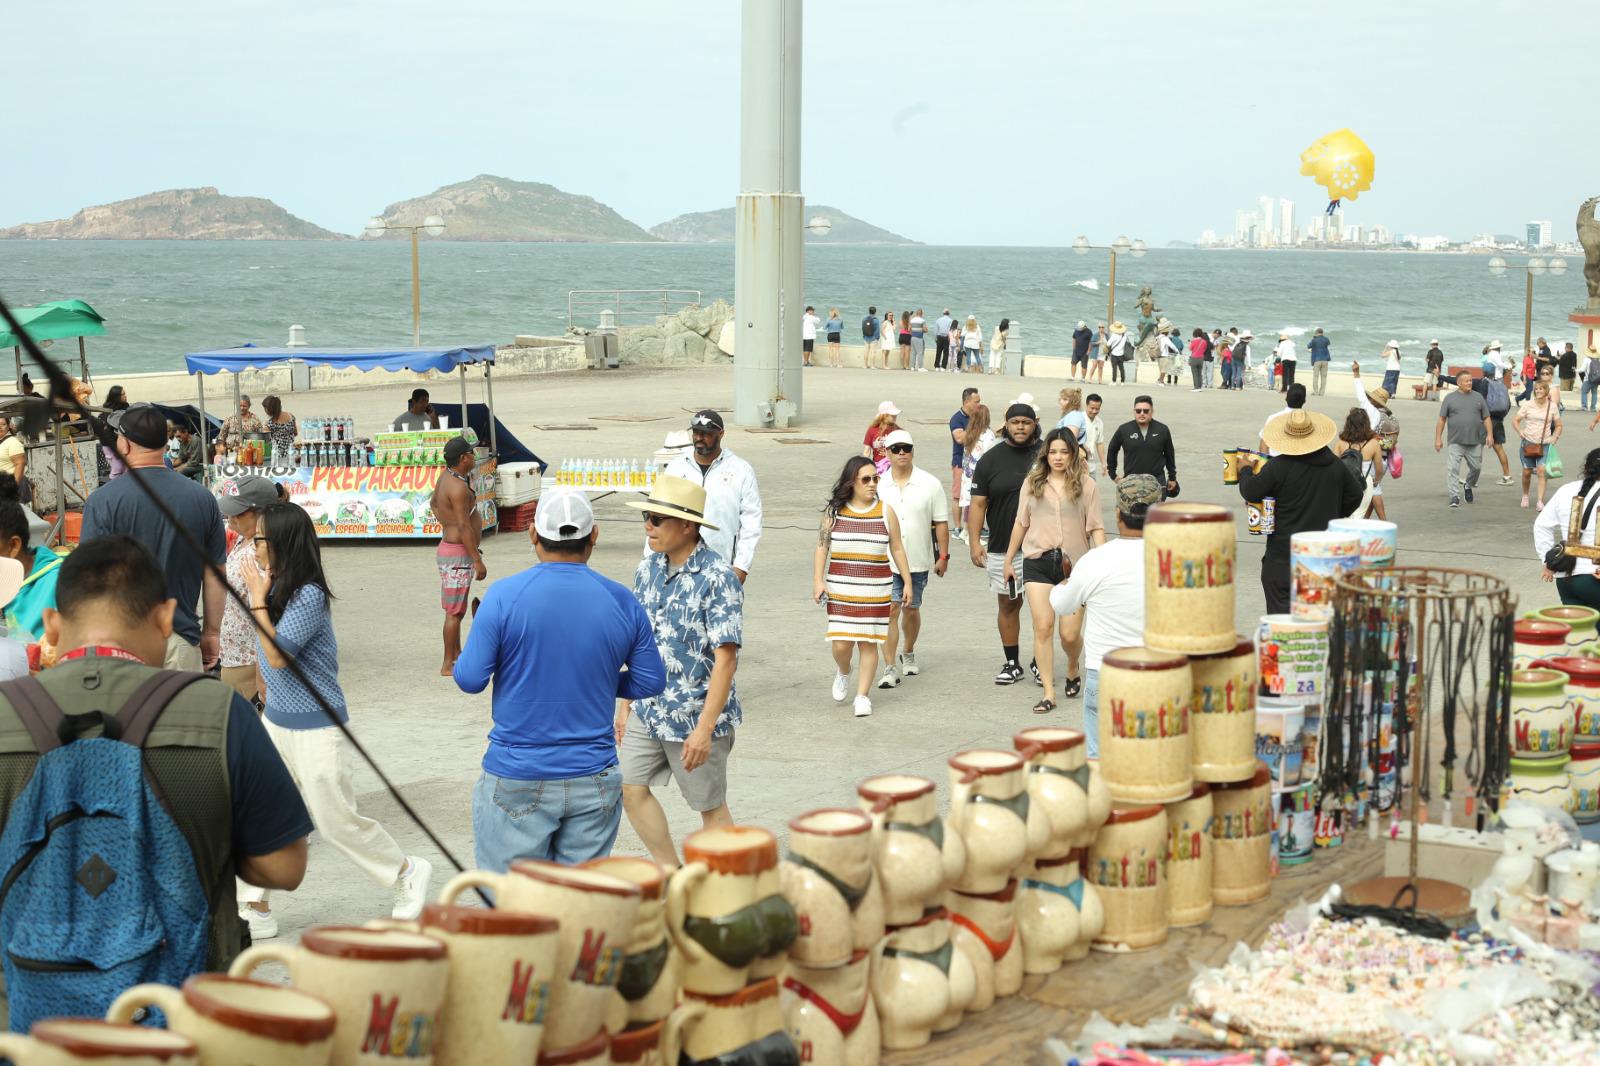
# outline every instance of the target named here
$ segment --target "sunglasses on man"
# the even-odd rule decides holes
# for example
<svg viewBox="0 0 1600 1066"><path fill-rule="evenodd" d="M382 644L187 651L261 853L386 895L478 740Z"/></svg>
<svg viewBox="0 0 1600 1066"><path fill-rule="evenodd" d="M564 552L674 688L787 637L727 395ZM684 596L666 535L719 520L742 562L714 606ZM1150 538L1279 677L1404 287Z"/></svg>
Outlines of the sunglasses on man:
<svg viewBox="0 0 1600 1066"><path fill-rule="evenodd" d="M913 452L913 445L907 444L897 444L888 446L887 450L891 453L896 454L904 454Z"/></svg>

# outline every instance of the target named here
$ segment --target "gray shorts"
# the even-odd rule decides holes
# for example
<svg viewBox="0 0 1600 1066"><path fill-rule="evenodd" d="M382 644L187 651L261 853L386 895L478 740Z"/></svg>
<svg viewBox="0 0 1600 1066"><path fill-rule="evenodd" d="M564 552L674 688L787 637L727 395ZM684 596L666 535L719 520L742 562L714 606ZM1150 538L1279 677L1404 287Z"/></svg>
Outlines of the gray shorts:
<svg viewBox="0 0 1600 1066"><path fill-rule="evenodd" d="M1004 570L1005 557L1003 553L991 553L986 554L986 570L988 577L990 591L998 595L1008 595ZM1022 594L1022 581L1020 571L1018 571L1018 578L1015 590L1011 598L1020 598Z"/></svg>
<svg viewBox="0 0 1600 1066"><path fill-rule="evenodd" d="M635 711L631 715L618 755L625 785L663 787L675 778L679 790L690 807L698 813L714 810L726 803L727 762L734 742L734 732L713 738L710 753L706 761L692 772L685 772L682 761L683 743L656 739L649 735L648 728Z"/></svg>

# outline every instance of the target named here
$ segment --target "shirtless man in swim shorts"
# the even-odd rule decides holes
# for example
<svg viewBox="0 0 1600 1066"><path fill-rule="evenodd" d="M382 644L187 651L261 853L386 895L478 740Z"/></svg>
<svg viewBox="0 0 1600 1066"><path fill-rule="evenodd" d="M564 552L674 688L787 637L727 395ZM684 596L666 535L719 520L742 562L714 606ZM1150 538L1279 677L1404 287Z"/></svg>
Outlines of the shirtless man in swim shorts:
<svg viewBox="0 0 1600 1066"><path fill-rule="evenodd" d="M450 676L461 651L461 631L471 585L474 580L485 580L487 571L480 552L481 526L476 510L476 495L472 488L470 476L475 464L473 448L463 437L455 437L444 446L445 468L438 479L431 502L433 514L442 527L442 537L436 556L441 588L441 605L445 613L443 633L444 660L440 676Z"/></svg>

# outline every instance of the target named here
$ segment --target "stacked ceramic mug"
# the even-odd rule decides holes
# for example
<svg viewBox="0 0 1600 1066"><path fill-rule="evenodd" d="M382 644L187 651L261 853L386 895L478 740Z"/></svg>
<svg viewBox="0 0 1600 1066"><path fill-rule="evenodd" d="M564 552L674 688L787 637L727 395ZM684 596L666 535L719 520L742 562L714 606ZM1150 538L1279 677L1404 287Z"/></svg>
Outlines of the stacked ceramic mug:
<svg viewBox="0 0 1600 1066"><path fill-rule="evenodd" d="M1545 642L1550 652L1512 673L1512 757L1509 795L1536 803L1555 806L1557 801L1582 824L1600 820L1600 647L1594 643L1600 612L1585 606L1562 604L1531 611L1515 625L1519 652L1526 637ZM1554 670L1562 675L1562 711L1553 715L1550 708L1555 702L1553 681L1533 675Z"/></svg>

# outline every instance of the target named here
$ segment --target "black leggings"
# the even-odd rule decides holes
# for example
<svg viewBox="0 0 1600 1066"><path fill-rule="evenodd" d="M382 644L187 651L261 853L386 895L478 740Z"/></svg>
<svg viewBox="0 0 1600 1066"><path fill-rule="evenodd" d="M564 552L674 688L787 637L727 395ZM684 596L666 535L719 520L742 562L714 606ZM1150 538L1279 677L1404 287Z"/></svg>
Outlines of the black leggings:
<svg viewBox="0 0 1600 1066"><path fill-rule="evenodd" d="M1586 574L1556 579L1555 584L1562 604L1589 606L1600 610L1600 578Z"/></svg>
<svg viewBox="0 0 1600 1066"><path fill-rule="evenodd" d="M1197 390L1201 389L1203 384L1203 361L1190 359L1189 364L1189 368L1191 372L1193 384L1193 388Z"/></svg>
<svg viewBox="0 0 1600 1066"><path fill-rule="evenodd" d="M949 339L948 335L936 337L935 369L947 369L949 355Z"/></svg>
<svg viewBox="0 0 1600 1066"><path fill-rule="evenodd" d="M1111 357L1112 369L1112 382L1126 382L1126 374L1125 367L1126 359L1121 357Z"/></svg>
<svg viewBox="0 0 1600 1066"><path fill-rule="evenodd" d="M1287 391L1294 383L1296 363L1293 361L1282 361L1280 364L1281 378L1281 387L1280 391Z"/></svg>

